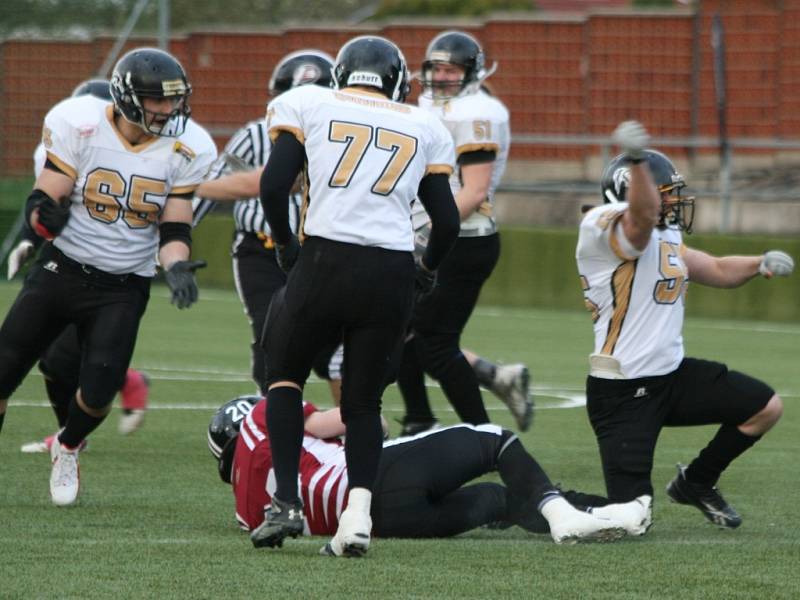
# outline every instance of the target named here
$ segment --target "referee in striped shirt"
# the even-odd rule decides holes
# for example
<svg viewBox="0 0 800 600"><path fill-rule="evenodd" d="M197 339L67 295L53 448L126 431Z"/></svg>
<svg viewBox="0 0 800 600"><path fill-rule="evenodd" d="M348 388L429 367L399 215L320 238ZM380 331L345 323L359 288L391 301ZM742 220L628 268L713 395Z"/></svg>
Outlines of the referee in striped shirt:
<svg viewBox="0 0 800 600"><path fill-rule="evenodd" d="M286 275L275 261L274 246L259 198L259 183L262 170L269 156L270 146L265 119L259 119L246 124L234 134L227 144L224 151L212 168L206 181L198 188L194 206L194 227L212 210L218 201L234 201L235 234L232 249L234 281L252 329L251 358L252 377L265 396L265 357L260 342L267 311L273 294L286 283ZM294 52L284 57L275 68L269 83L269 94L274 97L298 85L313 84L330 87L333 58L318 50L309 49ZM331 347L321 354L315 365L315 373L330 381L334 397L338 405L338 369L341 359L336 347ZM293 231L298 231L302 201L301 193L293 193L290 197L290 225Z"/></svg>

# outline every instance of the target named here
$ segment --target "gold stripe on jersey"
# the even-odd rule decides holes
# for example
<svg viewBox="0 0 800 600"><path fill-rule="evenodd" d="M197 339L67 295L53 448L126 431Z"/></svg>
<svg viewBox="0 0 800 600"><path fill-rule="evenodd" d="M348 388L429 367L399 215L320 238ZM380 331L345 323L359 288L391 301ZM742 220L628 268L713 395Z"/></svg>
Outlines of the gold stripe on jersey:
<svg viewBox="0 0 800 600"><path fill-rule="evenodd" d="M456 157L457 157L464 153L469 152L480 151L495 152L495 153L499 152L499 145L494 143L490 143L476 143L464 144L456 148Z"/></svg>
<svg viewBox="0 0 800 600"><path fill-rule="evenodd" d="M106 107L106 116L110 124L112 129L120 141L128 151L136 153L140 152L154 143L159 139L159 136L154 135L150 135L143 141L135 145L131 144L118 128L115 120L114 105L112 104Z"/></svg>
<svg viewBox="0 0 800 600"><path fill-rule="evenodd" d="M47 159L51 161L54 164L62 171L72 179L77 181L77 170L59 158L54 154L48 151L46 153Z"/></svg>
<svg viewBox="0 0 800 600"><path fill-rule="evenodd" d="M274 144L281 132L287 132L295 136L300 143L304 145L305 143L305 139L303 131L299 128L287 125L277 125L269 129L269 138Z"/></svg>
<svg viewBox="0 0 800 600"><path fill-rule="evenodd" d="M189 194L194 192L199 186L199 185L193 185L177 187L173 187L169 192L169 196Z"/></svg>
<svg viewBox="0 0 800 600"><path fill-rule="evenodd" d="M586 276L580 275L581 288L584 293L584 304L586 308L591 314L592 320L594 324L600 317L600 309L598 305L589 299L587 292L591 289Z"/></svg>
<svg viewBox="0 0 800 600"><path fill-rule="evenodd" d="M635 257L631 257L624 253L619 242L617 235L617 226L624 215L624 211L617 214L610 222L609 239L609 245L616 256L625 261L630 261L635 260Z"/></svg>
<svg viewBox="0 0 800 600"><path fill-rule="evenodd" d="M611 289L613 300L613 310L609 324L605 342L601 351L604 354L612 355L620 334L626 316L629 309L637 261L626 261L619 265L612 275L611 282Z"/></svg>
<svg viewBox="0 0 800 600"><path fill-rule="evenodd" d="M302 244L306 237L304 231L304 225L310 200L309 195L310 181L308 167L306 163L301 173L304 183L302 197L303 197L300 210L300 214L298 226L298 238L301 244Z"/></svg>
<svg viewBox="0 0 800 600"><path fill-rule="evenodd" d="M439 164L432 164L427 166L425 171L425 175L434 174L442 174L449 175L453 173L453 168L451 165Z"/></svg>

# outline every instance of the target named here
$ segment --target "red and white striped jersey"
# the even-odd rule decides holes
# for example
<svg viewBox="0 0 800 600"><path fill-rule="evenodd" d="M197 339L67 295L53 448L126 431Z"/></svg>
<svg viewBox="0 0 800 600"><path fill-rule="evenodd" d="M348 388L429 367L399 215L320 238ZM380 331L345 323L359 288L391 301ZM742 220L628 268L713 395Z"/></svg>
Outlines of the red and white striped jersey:
<svg viewBox="0 0 800 600"><path fill-rule="evenodd" d="M316 535L334 535L338 527L338 520L347 503L348 495L348 479L343 442L338 439L323 440L305 434L301 453L299 471L299 486L305 514L305 534ZM266 425L266 399L262 399L242 422L234 459L232 483L236 502L236 517L242 529L251 530L263 523L265 507L269 505L276 486L272 462L271 448ZM312 404L304 402L304 415L305 419L318 409Z"/></svg>

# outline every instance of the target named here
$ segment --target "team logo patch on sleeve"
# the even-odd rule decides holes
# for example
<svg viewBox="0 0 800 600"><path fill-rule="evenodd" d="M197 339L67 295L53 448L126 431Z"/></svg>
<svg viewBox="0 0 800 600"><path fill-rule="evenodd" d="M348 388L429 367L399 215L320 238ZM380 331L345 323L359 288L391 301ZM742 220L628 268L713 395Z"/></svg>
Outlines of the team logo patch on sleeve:
<svg viewBox="0 0 800 600"><path fill-rule="evenodd" d="M47 148L51 148L53 144L52 139L52 131L48 126L43 126L42 135L42 141L43 145Z"/></svg>
<svg viewBox="0 0 800 600"><path fill-rule="evenodd" d="M185 158L190 162L196 157L195 152L180 142L176 141L173 148L174 152L181 154Z"/></svg>

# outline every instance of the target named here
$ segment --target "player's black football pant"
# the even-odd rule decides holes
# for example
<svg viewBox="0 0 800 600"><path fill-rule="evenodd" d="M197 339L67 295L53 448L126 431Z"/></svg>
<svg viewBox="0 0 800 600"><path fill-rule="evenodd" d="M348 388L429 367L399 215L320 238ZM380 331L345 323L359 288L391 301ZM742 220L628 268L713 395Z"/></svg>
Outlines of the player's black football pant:
<svg viewBox="0 0 800 600"><path fill-rule="evenodd" d="M252 376L262 394L266 396L266 356L261 344L261 339L268 309L274 293L286 284L286 275L280 268L275 259L274 250L266 248L264 242L255 234L237 232L233 245L233 273L237 292L242 303L253 333L251 348L251 366ZM340 339L327 344L316 357L313 366L314 372L323 379L330 379L329 364L332 356L340 343Z"/></svg>
<svg viewBox="0 0 800 600"><path fill-rule="evenodd" d="M455 245L438 269L436 286L433 292L415 307L412 322L413 337L408 342L402 365L399 370L398 383L404 398L408 420L426 420L425 415L432 416L428 399L423 383L423 370L439 382L444 393L456 411L461 421L476 424L489 421L483 402L476 375L460 350L460 337L476 305L482 286L491 274L499 258L500 247L499 234L470 238L459 237Z"/></svg>
<svg viewBox="0 0 800 600"><path fill-rule="evenodd" d="M251 346L251 362L252 376L262 394L266 394L265 380L266 376L266 358L260 342L268 309L274 293L286 283L286 276L275 260L274 250L265 248L264 243L254 234L237 232L233 247L233 273L237 291L252 329L253 335Z"/></svg>
<svg viewBox="0 0 800 600"><path fill-rule="evenodd" d="M371 489L381 452L382 430L380 419L381 398L400 340L408 325L412 307L415 270L411 253L345 243L314 237L305 239L297 262L289 274L287 285L274 296L267 317L264 333L264 344L267 360L267 384L286 380L303 385L320 350L333 340L342 339L344 344L342 379L341 414L346 427L346 454L350 486ZM278 482L279 490L296 486L296 472L299 449L287 442L277 443L286 432L273 436L271 417L269 423L276 471L295 473ZM286 436L292 440L302 438L302 420L279 420L283 423L298 421L297 429ZM294 494L280 493L281 498L292 498ZM296 412L296 406L287 406L286 411ZM270 411L277 409L270 400Z"/></svg>
<svg viewBox="0 0 800 600"><path fill-rule="evenodd" d="M42 373L49 400L58 420L59 427L63 427L66 422L69 405L75 396L80 384L79 380L81 359L81 349L76 325L68 325L61 334L46 350L39 362L38 367Z"/></svg>
<svg viewBox="0 0 800 600"><path fill-rule="evenodd" d="M488 424L475 427L466 425L454 426L410 438L401 438L385 444L374 489L372 511L374 532L379 536L416 538L453 536L493 522L516 524L536 532L548 532L548 524L536 509L544 494L554 489L548 478L512 432ZM493 471L499 471L505 485L485 482L467 485L472 481Z"/></svg>
<svg viewBox="0 0 800 600"><path fill-rule="evenodd" d="M51 245L47 245L30 271L20 292L0 328L0 397L8 399L43 353L70 324L76 325L81 351L79 385L83 402L92 409L101 410L109 405L122 384L133 352L140 320L149 299L150 279L133 275L113 275L72 261Z"/></svg>
<svg viewBox="0 0 800 600"><path fill-rule="evenodd" d="M686 357L676 371L666 375L628 380L609 380L587 377L587 411L598 442L608 496L612 502L628 502L643 494L653 495L651 473L656 442L662 427L723 424L716 437L691 466L708 474L705 482L712 486L727 464L747 448L730 448L728 432L762 410L775 392L763 382L736 371L729 371L724 364Z"/></svg>

